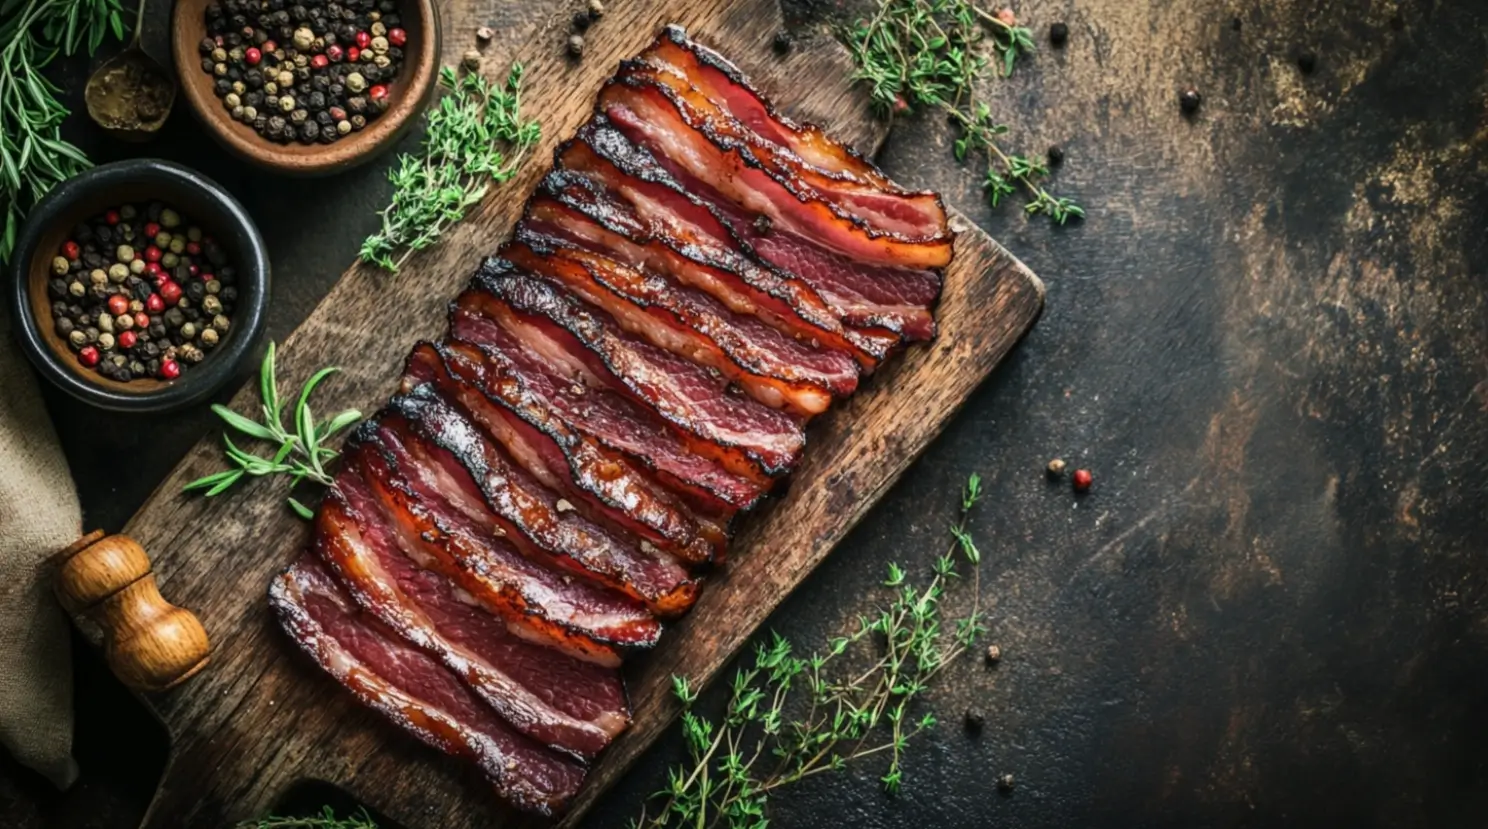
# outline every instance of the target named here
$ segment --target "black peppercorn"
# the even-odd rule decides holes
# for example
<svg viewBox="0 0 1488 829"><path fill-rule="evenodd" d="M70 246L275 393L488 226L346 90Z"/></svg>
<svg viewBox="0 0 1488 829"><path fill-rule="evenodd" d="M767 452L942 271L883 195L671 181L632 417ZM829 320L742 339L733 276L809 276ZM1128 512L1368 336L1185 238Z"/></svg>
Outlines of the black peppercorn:
<svg viewBox="0 0 1488 829"><path fill-rule="evenodd" d="M591 21L590 17L586 11L580 11L574 13L571 20L571 27L574 32L582 33L589 28Z"/></svg>
<svg viewBox="0 0 1488 829"><path fill-rule="evenodd" d="M1050 25L1049 38L1051 45L1057 48L1063 47L1067 43L1069 32L1068 25L1060 21Z"/></svg>
<svg viewBox="0 0 1488 829"><path fill-rule="evenodd" d="M1193 114L1198 110L1202 102L1202 95L1194 87L1188 87L1181 91L1179 97L1180 107L1185 114Z"/></svg>

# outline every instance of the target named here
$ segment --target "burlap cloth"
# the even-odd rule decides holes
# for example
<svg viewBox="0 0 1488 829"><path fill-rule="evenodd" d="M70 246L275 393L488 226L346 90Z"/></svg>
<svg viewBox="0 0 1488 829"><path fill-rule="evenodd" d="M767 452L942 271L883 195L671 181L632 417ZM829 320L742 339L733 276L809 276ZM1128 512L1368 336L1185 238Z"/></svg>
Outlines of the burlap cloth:
<svg viewBox="0 0 1488 829"><path fill-rule="evenodd" d="M0 312L0 742L19 760L65 789L78 774L71 752L73 729L72 688L68 622L53 594L47 558L80 536L81 513L74 484L54 430L40 398L32 368L13 343L8 316Z"/></svg>

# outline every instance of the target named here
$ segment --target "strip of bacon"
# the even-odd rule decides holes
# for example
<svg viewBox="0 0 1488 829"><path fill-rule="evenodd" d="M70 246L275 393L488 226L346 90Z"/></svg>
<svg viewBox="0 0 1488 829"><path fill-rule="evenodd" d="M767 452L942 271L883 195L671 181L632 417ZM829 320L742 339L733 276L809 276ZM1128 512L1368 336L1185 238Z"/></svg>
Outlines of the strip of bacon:
<svg viewBox="0 0 1488 829"><path fill-rule="evenodd" d="M640 57L646 62L679 74L720 107L764 139L785 147L816 168L834 175L869 184L887 192L918 196L934 194L907 193L852 148L831 138L816 125L796 122L778 111L756 91L739 68L714 51L690 39L680 26L669 25Z"/></svg>
<svg viewBox="0 0 1488 829"><path fill-rule="evenodd" d="M639 144L671 160L749 212L768 216L773 224L795 230L857 260L890 267L942 268L951 260L951 236L916 240L868 227L860 220L841 214L800 179L777 178L744 146L727 147L714 136L690 127L659 88L632 78L616 78L605 85L600 94L599 109Z"/></svg>
<svg viewBox="0 0 1488 829"><path fill-rule="evenodd" d="M435 749L473 761L492 782L498 795L524 810L546 816L560 814L583 782L586 770L576 761L559 755L515 731L471 693L450 670L360 613L314 557L307 554L276 578L270 587L270 601L286 631L317 664L366 705Z"/></svg>
<svg viewBox="0 0 1488 829"><path fill-rule="evenodd" d="M660 274L632 268L603 255L574 247L525 227L519 230L519 241L503 246L500 256L528 272L560 283L585 301L610 313L626 332L721 373L764 404L808 416L824 412L835 394L844 395L855 389L859 377L856 363L845 353L820 349L787 337L754 318L735 315L707 295L676 284Z"/></svg>
<svg viewBox="0 0 1488 829"><path fill-rule="evenodd" d="M416 429L418 440L401 442L416 460L430 462L421 468L438 473L434 488L443 492L462 469L486 506L478 514L500 530L524 557L595 585L624 594L657 616L670 617L685 611L696 599L698 587L675 562L643 554L634 538L628 541L576 514L558 508L559 497L526 474L470 420L426 385L393 398L385 411L399 415ZM650 645L659 633L659 625L638 626L630 644Z"/></svg>
<svg viewBox="0 0 1488 829"><path fill-rule="evenodd" d="M810 164L779 143L769 141L743 123L690 82L690 78L665 65L639 60L624 61L616 77L658 84L691 127L705 132L717 145L751 159L797 198L816 198L829 206L836 217L867 229L885 232L911 241L942 241L949 237L946 212L938 197L930 193L907 193L878 187L848 174L824 170Z"/></svg>
<svg viewBox="0 0 1488 829"><path fill-rule="evenodd" d="M406 361L405 377L414 383L429 383L446 399L454 402L506 448L508 454L541 484L578 502L588 517L612 524L626 534L614 541L631 545L630 532L641 536L643 551L648 542L667 552L647 554L663 567L674 571L667 575L675 584L689 580L685 570L667 554L674 554L692 563L709 562L727 540L723 529L712 522L702 523L660 487L631 468L624 458L603 449L571 431L561 418L524 391L520 383L502 376L479 349L464 343L439 344L419 343ZM573 503L564 499L556 503L560 514ZM573 532L582 532L585 525L575 520Z"/></svg>
<svg viewBox="0 0 1488 829"><path fill-rule="evenodd" d="M490 299L476 308L518 331L534 350L544 352L552 359L566 361L573 377L582 377L585 385L610 387L628 392L637 400L649 406L676 429L690 436L690 448L722 462L730 471L766 481L793 468L806 441L799 425L788 415L727 391L726 384L716 373L624 334L612 316L585 304L559 286L523 274L502 260L487 260L471 283Z"/></svg>
<svg viewBox="0 0 1488 829"><path fill-rule="evenodd" d="M836 317L857 332L865 335L879 329L896 345L899 338L926 339L934 335L934 321L928 306L937 300L942 282L936 271L891 267L852 261L788 228L776 227L768 217L749 212L676 163L639 146L605 119L596 118L578 134L592 153L604 161L594 161L572 149L564 154L565 163L590 175L645 209L650 203L636 197L634 181L667 182L705 203L727 233L727 243L762 258L776 273L808 283ZM665 212L653 211L647 215L665 217ZM630 117L627 109L617 117Z"/></svg>
<svg viewBox="0 0 1488 829"><path fill-rule="evenodd" d="M505 328L499 321L465 307L486 302L480 292L467 292L452 306L450 330L453 337L478 347L492 364L499 366L504 375L521 381L523 389L575 429L605 448L625 455L648 469L659 481L723 524L737 511L750 508L763 496L768 484L735 475L711 459L693 453L657 415L626 396L603 387L591 388L575 381L562 365L547 362L539 352L529 350L517 334Z"/></svg>
<svg viewBox="0 0 1488 829"><path fill-rule="evenodd" d="M368 484L350 469L343 471L317 517L316 550L358 605L408 642L424 650L462 678L515 729L552 747L588 759L604 748L629 722L628 706L618 672L569 657L554 649L534 644L510 632L506 622L460 598L454 585L445 577L420 567L398 548Z"/></svg>
<svg viewBox="0 0 1488 829"><path fill-rule="evenodd" d="M372 494L395 545L421 567L439 572L456 582L475 602L507 621L510 631L526 639L555 647L582 659L611 667L619 664L619 649L654 645L661 628L641 604L584 581L574 580L526 558L511 545L507 531L496 525L482 525L454 503L471 497L466 487L475 488L467 474L462 481L457 463L420 444L409 423L390 413L365 429L359 429L347 448L352 465L342 474L362 477Z"/></svg>

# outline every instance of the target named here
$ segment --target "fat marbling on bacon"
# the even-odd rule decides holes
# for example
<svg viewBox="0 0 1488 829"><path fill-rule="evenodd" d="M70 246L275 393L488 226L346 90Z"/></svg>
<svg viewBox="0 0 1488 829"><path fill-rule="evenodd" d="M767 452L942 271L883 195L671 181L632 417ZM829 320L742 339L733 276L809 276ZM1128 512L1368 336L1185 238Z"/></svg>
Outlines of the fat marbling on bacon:
<svg viewBox="0 0 1488 829"><path fill-rule="evenodd" d="M485 261L450 308L448 335L413 347L396 397L347 439L340 470L315 519L311 549L273 582L270 598L286 629L317 663L364 702L435 748L474 760L508 802L538 814L559 814L582 782L587 764L627 725L630 714L618 668L626 654L655 645L667 620L689 609L709 568L720 566L738 516L759 504L801 462L808 425L899 349L935 335L934 309L954 241L939 197L898 187L852 149L778 113L729 62L671 27L603 87L593 118L560 148L510 240Z"/></svg>

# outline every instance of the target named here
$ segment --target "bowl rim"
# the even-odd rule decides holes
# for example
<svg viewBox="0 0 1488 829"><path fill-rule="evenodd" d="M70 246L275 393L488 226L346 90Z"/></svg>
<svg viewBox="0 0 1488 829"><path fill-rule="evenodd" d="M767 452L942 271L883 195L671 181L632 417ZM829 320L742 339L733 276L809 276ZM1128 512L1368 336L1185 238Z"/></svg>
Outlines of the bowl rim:
<svg viewBox="0 0 1488 829"><path fill-rule="evenodd" d="M290 152L252 132L251 128L232 120L210 88L199 85L198 45L205 34L205 22L199 17L200 5L192 0L177 0L172 11L172 50L178 83L195 116L218 143L243 160L288 176L314 177L334 174L363 165L392 147L416 123L437 89L442 41L442 22L438 3L433 0L398 0L416 9L424 29L415 60L405 59L403 71L393 84L403 83L407 86L392 106L353 138L329 144L317 144L305 151Z"/></svg>
<svg viewBox="0 0 1488 829"><path fill-rule="evenodd" d="M125 412L159 412L188 407L212 395L237 374L244 360L256 351L264 328L270 287L270 261L264 241L247 211L227 190L208 177L182 165L162 159L143 158L122 160L94 167L57 185L32 207L17 239L9 265L11 284L7 298L14 337L39 374L77 400L104 409ZM201 192L220 214L220 224L234 228L242 234L238 263L240 300L233 319L235 335L202 364L165 386L139 392L118 391L93 382L63 362L65 358L46 342L30 309L30 277L41 239L69 207L97 192L117 185L143 185L160 180Z"/></svg>

